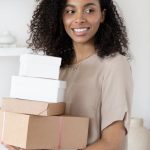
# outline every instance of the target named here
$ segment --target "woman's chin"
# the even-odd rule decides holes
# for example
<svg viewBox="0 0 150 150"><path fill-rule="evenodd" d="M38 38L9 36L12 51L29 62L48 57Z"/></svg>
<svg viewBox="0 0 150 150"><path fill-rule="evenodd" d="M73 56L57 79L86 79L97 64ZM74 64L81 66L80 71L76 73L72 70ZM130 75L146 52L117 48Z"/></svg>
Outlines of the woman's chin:
<svg viewBox="0 0 150 150"><path fill-rule="evenodd" d="M73 43L80 44L84 44L89 42L91 40L84 38L77 38L79 39L75 38L77 39L73 39Z"/></svg>

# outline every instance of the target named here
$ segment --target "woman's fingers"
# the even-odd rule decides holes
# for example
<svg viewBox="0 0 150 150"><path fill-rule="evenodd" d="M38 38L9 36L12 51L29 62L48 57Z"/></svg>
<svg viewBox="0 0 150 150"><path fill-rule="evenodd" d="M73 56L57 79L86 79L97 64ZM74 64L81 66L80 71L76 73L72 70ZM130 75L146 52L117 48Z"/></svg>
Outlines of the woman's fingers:
<svg viewBox="0 0 150 150"><path fill-rule="evenodd" d="M6 144L5 143L1 141L0 144L4 145L8 150L26 150L28 149L24 149L10 145Z"/></svg>
<svg viewBox="0 0 150 150"><path fill-rule="evenodd" d="M2 143L8 150L21 150L16 147Z"/></svg>

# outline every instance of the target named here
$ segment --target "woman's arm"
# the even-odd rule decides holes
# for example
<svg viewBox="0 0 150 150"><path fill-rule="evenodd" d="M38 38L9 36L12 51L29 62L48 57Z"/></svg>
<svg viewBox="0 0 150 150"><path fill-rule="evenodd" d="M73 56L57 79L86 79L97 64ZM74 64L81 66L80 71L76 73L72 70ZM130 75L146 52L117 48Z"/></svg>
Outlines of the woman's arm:
<svg viewBox="0 0 150 150"><path fill-rule="evenodd" d="M125 138L126 130L124 126L123 121L118 121L113 123L107 127L102 131L102 135L101 139L97 142L88 146L88 147L83 150L121 150L124 143Z"/></svg>

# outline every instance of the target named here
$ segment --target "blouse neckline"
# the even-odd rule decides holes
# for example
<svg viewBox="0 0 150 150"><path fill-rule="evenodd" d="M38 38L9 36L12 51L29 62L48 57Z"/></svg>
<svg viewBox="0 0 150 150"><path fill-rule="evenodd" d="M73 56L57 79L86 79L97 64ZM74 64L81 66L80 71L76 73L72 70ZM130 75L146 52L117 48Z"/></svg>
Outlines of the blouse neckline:
<svg viewBox="0 0 150 150"><path fill-rule="evenodd" d="M70 68L74 67L79 66L82 64L89 62L93 57L97 56L97 53L93 53L93 54L88 56L84 59L77 63L75 63L67 66Z"/></svg>

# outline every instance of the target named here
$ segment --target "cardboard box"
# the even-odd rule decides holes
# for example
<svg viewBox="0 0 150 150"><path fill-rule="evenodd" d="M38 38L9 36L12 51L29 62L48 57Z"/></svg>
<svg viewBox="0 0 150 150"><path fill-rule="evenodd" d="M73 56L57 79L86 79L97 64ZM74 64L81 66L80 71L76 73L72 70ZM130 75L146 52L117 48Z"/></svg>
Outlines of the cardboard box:
<svg viewBox="0 0 150 150"><path fill-rule="evenodd" d="M0 123L0 134L2 138L2 141L5 143L26 149L81 149L85 148L87 144L88 128L89 119L87 118L63 116L50 116L46 117L40 116L36 116L20 114L13 113L7 112L1 112L0 116L4 118L2 120L0 117L1 122Z"/></svg>
<svg viewBox="0 0 150 150"><path fill-rule="evenodd" d="M63 102L64 100L64 94L66 86L66 82L65 81L55 80L40 78L25 77L17 76L13 76L11 81L11 85L10 96L12 98L16 98L32 100L40 101L51 102L55 103L58 102Z"/></svg>
<svg viewBox="0 0 150 150"><path fill-rule="evenodd" d="M50 103L44 102L34 101L19 99L7 98L3 98L2 101L2 108L0 108L4 111L19 113L28 114L43 116L61 115L63 115L65 112L65 104L64 102L54 103Z"/></svg>
<svg viewBox="0 0 150 150"><path fill-rule="evenodd" d="M19 75L22 76L37 77L48 78L55 79L59 79L59 75L61 62L61 58L57 57L41 55L27 54L25 54L20 57L20 64Z"/></svg>

